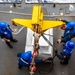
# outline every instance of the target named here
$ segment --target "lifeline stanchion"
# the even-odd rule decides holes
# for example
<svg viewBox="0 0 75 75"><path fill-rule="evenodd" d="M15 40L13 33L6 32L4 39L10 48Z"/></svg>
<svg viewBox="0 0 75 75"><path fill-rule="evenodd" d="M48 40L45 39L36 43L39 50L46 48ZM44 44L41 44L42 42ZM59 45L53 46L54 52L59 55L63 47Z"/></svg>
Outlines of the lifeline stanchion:
<svg viewBox="0 0 75 75"><path fill-rule="evenodd" d="M25 13L13 12L6 11L2 10L0 10L0 13L12 14L17 15L23 15L28 16L32 16L32 14ZM54 17L75 17L75 15L73 14L68 15L64 14L66 15L44 15L44 17L49 17L47 18Z"/></svg>

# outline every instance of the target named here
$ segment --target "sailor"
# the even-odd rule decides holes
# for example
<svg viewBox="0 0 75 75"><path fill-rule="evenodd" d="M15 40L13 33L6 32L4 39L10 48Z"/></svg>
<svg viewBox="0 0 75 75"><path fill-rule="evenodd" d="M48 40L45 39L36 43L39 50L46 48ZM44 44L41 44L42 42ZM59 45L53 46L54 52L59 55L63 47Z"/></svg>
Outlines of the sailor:
<svg viewBox="0 0 75 75"><path fill-rule="evenodd" d="M57 51L55 51L56 56L61 60L60 63L63 64L67 65L69 62L70 57L71 58L73 50L74 50L75 46L75 44L71 41L67 41L63 49L59 55Z"/></svg>
<svg viewBox="0 0 75 75"><path fill-rule="evenodd" d="M23 67L28 67L29 68L31 66L33 58L32 60L32 57L36 58L34 60L34 63L38 64L39 63L45 62L49 62L49 60L51 60L49 57L45 59L46 58L35 57L37 58L34 57L31 51L27 51L27 52L18 53L17 56L18 58L19 56L18 64L18 68L21 69ZM34 65L35 67L35 64Z"/></svg>
<svg viewBox="0 0 75 75"><path fill-rule="evenodd" d="M32 60L32 55L31 51L26 51L28 52L19 53L18 52L17 57L19 57L19 58L18 62L19 60L18 65L19 70L20 69L24 66L25 67L29 67Z"/></svg>
<svg viewBox="0 0 75 75"><path fill-rule="evenodd" d="M10 28L10 26L5 22L0 22L0 35L3 40L5 40L6 44L11 48L12 48L14 47L10 44L11 40L13 42L17 42L17 40L15 39L13 39L12 31L13 32L12 28Z"/></svg>
<svg viewBox="0 0 75 75"><path fill-rule="evenodd" d="M57 42L58 43L64 42L65 43L75 37L75 22L68 22L67 24L62 26L61 29L64 30L64 34L61 39L58 39Z"/></svg>

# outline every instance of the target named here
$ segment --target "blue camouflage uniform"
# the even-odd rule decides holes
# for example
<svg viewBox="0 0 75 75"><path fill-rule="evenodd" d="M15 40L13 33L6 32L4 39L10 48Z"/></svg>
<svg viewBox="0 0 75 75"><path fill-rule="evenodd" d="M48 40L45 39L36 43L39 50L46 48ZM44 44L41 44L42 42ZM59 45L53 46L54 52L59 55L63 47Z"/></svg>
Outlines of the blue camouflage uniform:
<svg viewBox="0 0 75 75"><path fill-rule="evenodd" d="M14 39L13 40L12 31L9 25L5 22L0 22L0 37L3 39L7 39L5 41L7 45L11 48L13 48L13 47L10 43L11 40L13 43L14 42L18 42L16 41L18 40ZM8 40L9 40L10 40L9 42Z"/></svg>
<svg viewBox="0 0 75 75"><path fill-rule="evenodd" d="M32 55L31 51L26 51L28 52L19 53L18 52L17 57L19 57L18 63L19 67L17 68L21 69L24 65L24 67L29 67L31 62L32 62ZM36 64L44 62L43 60L39 58L35 58L34 62L35 60L35 63L38 63ZM49 57L48 60L50 60Z"/></svg>
<svg viewBox="0 0 75 75"><path fill-rule="evenodd" d="M1 38L3 38L10 39L12 36L12 31L7 23L5 28L4 26L5 30L1 29L4 27L0 27L0 32Z"/></svg>
<svg viewBox="0 0 75 75"><path fill-rule="evenodd" d="M67 24L70 22L66 20L60 20L66 23Z"/></svg>
<svg viewBox="0 0 75 75"><path fill-rule="evenodd" d="M75 37L75 22L68 22L66 25L66 30L65 28L63 39L62 37L61 42L65 42L65 43Z"/></svg>
<svg viewBox="0 0 75 75"><path fill-rule="evenodd" d="M32 60L32 55L31 51L27 51L29 52L19 53L17 55L19 58L19 63L18 61L19 68L22 68L24 66L25 67L29 67L30 64Z"/></svg>
<svg viewBox="0 0 75 75"><path fill-rule="evenodd" d="M67 41L65 45L63 50L62 50L61 54L56 54L57 57L61 60L62 60L61 63L66 64L68 64L70 58L71 58L73 50L74 50L75 46L75 44L71 41Z"/></svg>

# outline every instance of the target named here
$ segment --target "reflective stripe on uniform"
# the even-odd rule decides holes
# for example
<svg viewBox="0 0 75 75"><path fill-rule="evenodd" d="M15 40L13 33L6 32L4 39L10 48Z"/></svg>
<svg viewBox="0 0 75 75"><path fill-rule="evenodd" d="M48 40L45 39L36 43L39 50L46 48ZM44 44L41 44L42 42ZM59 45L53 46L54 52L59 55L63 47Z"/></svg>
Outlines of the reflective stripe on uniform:
<svg viewBox="0 0 75 75"><path fill-rule="evenodd" d="M29 64L29 63L25 61L21 58L20 59L21 61L27 64Z"/></svg>

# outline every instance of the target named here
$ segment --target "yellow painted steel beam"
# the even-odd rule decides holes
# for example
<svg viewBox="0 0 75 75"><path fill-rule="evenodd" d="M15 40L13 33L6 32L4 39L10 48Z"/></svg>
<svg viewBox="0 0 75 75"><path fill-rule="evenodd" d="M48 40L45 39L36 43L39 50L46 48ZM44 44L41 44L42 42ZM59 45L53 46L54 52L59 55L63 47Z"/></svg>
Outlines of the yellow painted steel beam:
<svg viewBox="0 0 75 75"><path fill-rule="evenodd" d="M40 16L41 12L41 6L35 6L37 5L33 6L32 19L32 24L39 24L40 22L40 18L41 14Z"/></svg>
<svg viewBox="0 0 75 75"><path fill-rule="evenodd" d="M33 26L31 25L31 21L33 20L26 19L22 19L14 18L16 19L12 19L12 23L13 22L18 25L24 26L31 29L32 30L33 30Z"/></svg>
<svg viewBox="0 0 75 75"><path fill-rule="evenodd" d="M51 28L55 28L56 27L61 26L66 23L62 22L63 21L53 21L49 20L51 21L47 20L44 20L43 23L42 27L41 27L43 32L44 31L45 31Z"/></svg>
<svg viewBox="0 0 75 75"><path fill-rule="evenodd" d="M62 25L65 24L65 23L61 21L57 21L53 20L55 21L51 20L43 20L43 15L44 17L43 13L42 8L43 7L35 5L33 6L32 19L31 20L27 19L16 19L16 18L11 20L15 23L26 27L29 28L34 31L34 27L35 29L34 25L39 25L39 29L36 30L38 30L42 29L42 33L43 32L51 28L57 27Z"/></svg>

